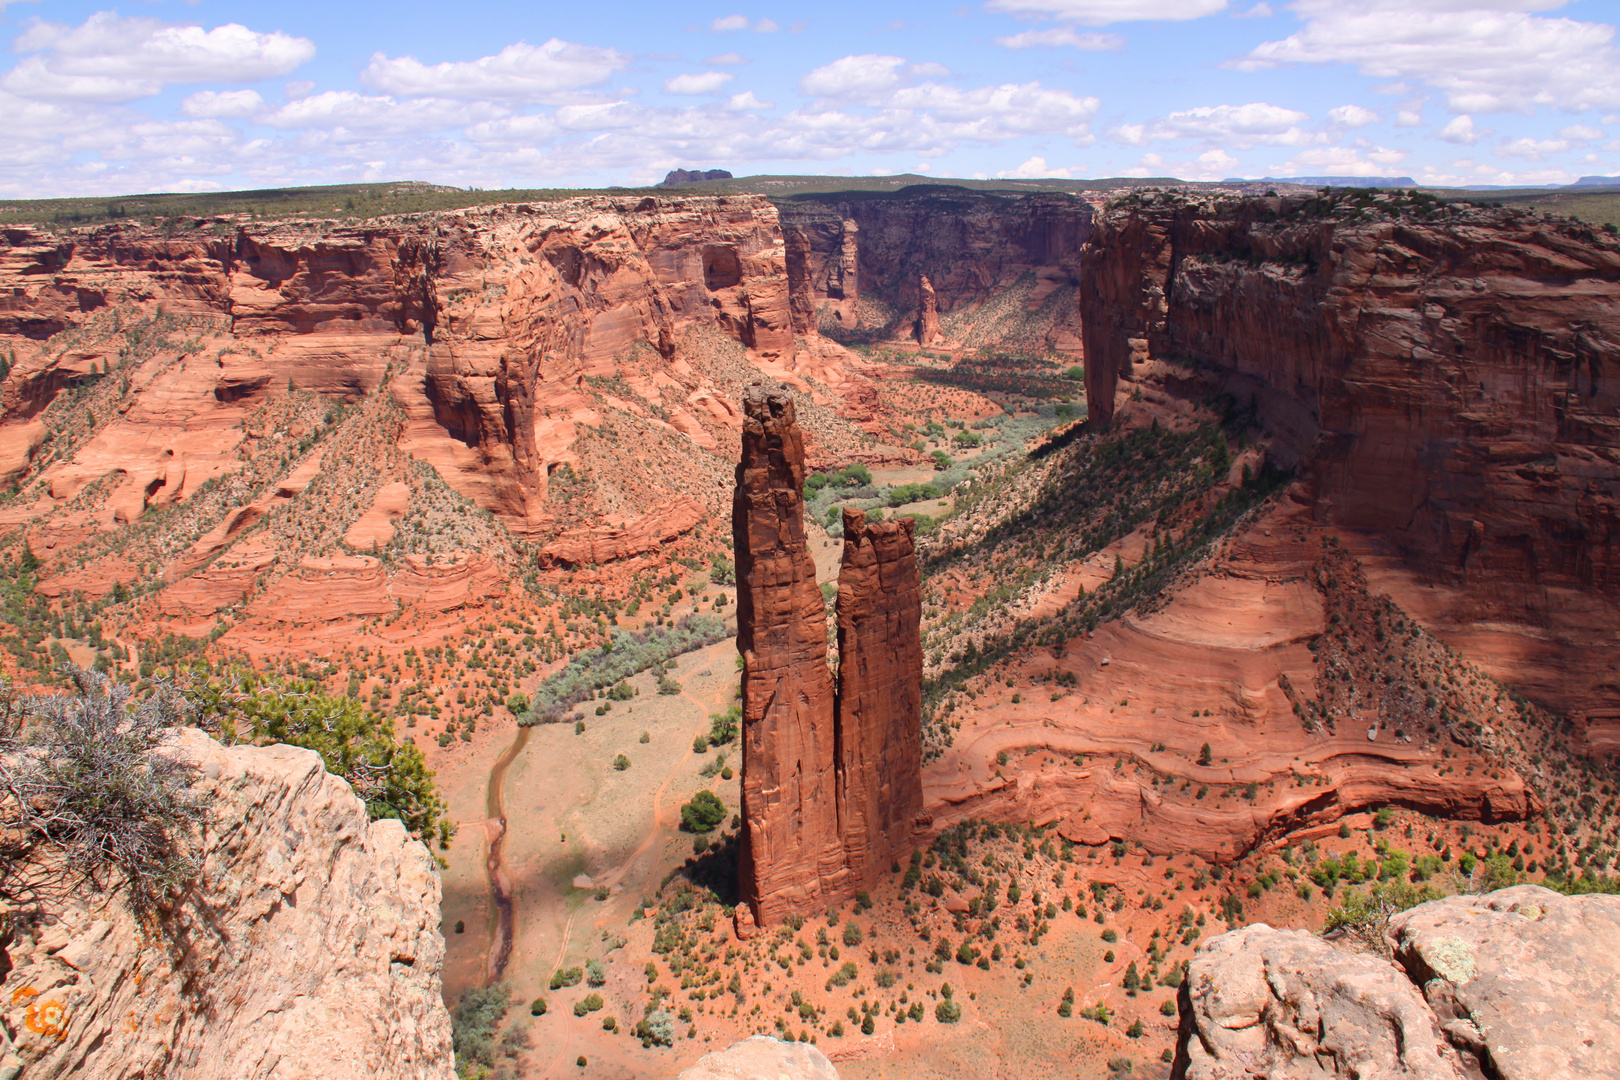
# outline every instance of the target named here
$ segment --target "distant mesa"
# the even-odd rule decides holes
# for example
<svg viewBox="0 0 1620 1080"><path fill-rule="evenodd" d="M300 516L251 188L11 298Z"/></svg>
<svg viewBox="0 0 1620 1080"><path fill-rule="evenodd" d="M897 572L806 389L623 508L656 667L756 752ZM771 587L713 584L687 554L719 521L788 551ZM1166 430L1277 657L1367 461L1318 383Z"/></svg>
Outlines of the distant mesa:
<svg viewBox="0 0 1620 1080"><path fill-rule="evenodd" d="M1589 175L1578 178L1570 187L1620 188L1620 176Z"/></svg>
<svg viewBox="0 0 1620 1080"><path fill-rule="evenodd" d="M695 170L676 169L669 172L659 186L664 187L672 187L684 184L716 180L725 180L733 178L733 173L723 169Z"/></svg>

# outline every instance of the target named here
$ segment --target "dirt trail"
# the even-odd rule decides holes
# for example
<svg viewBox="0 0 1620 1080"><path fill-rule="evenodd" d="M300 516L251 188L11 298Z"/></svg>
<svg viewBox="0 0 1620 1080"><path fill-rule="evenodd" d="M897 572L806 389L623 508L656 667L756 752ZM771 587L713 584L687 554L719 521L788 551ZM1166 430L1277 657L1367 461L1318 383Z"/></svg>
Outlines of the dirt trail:
<svg viewBox="0 0 1620 1080"><path fill-rule="evenodd" d="M486 794L486 817L495 824L495 835L491 838L486 859L486 869L490 893L497 910L497 928L491 942L486 971L486 986L500 981L510 957L515 937L515 918L511 896L511 884L504 872L501 861L507 826L504 804L503 788L506 771L527 744L531 729L521 725L514 740L496 761L490 772Z"/></svg>

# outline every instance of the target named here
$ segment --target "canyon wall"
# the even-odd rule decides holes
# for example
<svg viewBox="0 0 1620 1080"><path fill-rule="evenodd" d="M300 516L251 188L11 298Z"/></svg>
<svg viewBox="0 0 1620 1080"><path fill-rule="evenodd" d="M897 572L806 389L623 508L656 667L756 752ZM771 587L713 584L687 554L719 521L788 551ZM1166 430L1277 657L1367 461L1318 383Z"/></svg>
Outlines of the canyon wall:
<svg viewBox="0 0 1620 1080"><path fill-rule="evenodd" d="M1507 210L1441 207L1396 195L1325 200L1307 196L1218 202L1170 196L1139 198L1099 215L1083 261L1081 297L1090 416L1111 422L1138 366L1160 360L1191 364L1232 397L1234 420L1262 428L1280 465L1303 465L1315 520L1363 535L1373 577L1404 578L1402 603L1498 676L1555 707L1585 715L1599 744L1620 725L1620 382L1620 242L1581 224Z"/></svg>
<svg viewBox="0 0 1620 1080"><path fill-rule="evenodd" d="M577 427L601 420L579 386L586 378L614 375L612 359L642 345L670 357L674 341L692 328L714 328L766 363L792 357L793 339L784 250L776 210L762 198L718 197L589 198L375 220L356 225L315 222L215 226L178 235L131 223L63 234L18 227L0 233L0 339L12 337L19 361L0 389L0 478L23 476L45 433L27 426L63 389L90 384L124 361L116 348L31 345L112 315L110 308L153 310L192 323L191 370L157 407L139 410L141 447L182 459L203 456L222 426L284 386L357 400L384 384L404 415L400 443L522 536L544 531L547 477L568 455ZM76 469L100 475L133 455L112 446ZM666 420L673 430L703 430L695 418L682 409Z"/></svg>
<svg viewBox="0 0 1620 1080"><path fill-rule="evenodd" d="M740 927L775 925L788 915L836 903L875 883L897 859L908 857L925 823L922 816L920 713L922 652L920 641L920 584L911 519L868 523L863 512L846 509L837 611L840 662L836 698L827 661L826 610L805 536L803 439L791 393L755 385L745 393L741 463L737 467L733 526L738 586L738 647L743 659L742 826L739 862Z"/></svg>
<svg viewBox="0 0 1620 1080"><path fill-rule="evenodd" d="M922 663L920 577L913 543L914 519L868 522L862 510L843 510L843 548L837 599L839 668L836 712L840 823L846 862L856 888L870 887L898 861L907 861L927 820L922 815L920 716Z"/></svg>
<svg viewBox="0 0 1620 1080"><path fill-rule="evenodd" d="M93 894L69 898L53 920L20 923L4 953L7 963L0 987L0 1076L10 1064L28 1076L212 1078L349 1076L453 1080L450 1016L441 998L440 878L431 854L395 820L369 821L363 804L346 782L327 773L315 752L286 746L225 748L196 730L184 730L165 752L186 757L200 770L193 791L212 812L196 842L205 868L161 926L138 923L116 896Z"/></svg>
<svg viewBox="0 0 1620 1080"><path fill-rule="evenodd" d="M857 324L856 301L863 296L876 297L903 314L921 311L925 276L936 294L938 312L947 313L986 301L1028 274L1037 300L1061 286L1074 286L1079 280L1081 249L1090 235L1092 208L1081 197L1059 194L1012 196L940 187L909 190L891 195L856 196L817 195L778 201L787 253L795 325L805 331L816 328L816 313L825 306L837 322L851 329Z"/></svg>

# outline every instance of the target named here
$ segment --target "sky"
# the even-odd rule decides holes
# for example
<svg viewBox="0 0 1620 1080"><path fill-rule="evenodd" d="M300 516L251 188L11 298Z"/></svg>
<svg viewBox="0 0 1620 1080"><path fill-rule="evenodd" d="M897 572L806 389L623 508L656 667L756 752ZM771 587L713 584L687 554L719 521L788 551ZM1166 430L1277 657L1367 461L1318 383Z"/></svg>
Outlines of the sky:
<svg viewBox="0 0 1620 1080"><path fill-rule="evenodd" d="M352 0L137 0L124 4L0 0L0 198L96 195L402 180L481 188L639 185L658 181L671 168L725 168L739 176L761 173L1023 177L1173 176L1194 181L1240 176L1403 175L1435 185L1564 183L1586 174L1620 174L1620 0L987 0L958 6L887 0L708 0L650 3L454 0L363 3Z"/></svg>

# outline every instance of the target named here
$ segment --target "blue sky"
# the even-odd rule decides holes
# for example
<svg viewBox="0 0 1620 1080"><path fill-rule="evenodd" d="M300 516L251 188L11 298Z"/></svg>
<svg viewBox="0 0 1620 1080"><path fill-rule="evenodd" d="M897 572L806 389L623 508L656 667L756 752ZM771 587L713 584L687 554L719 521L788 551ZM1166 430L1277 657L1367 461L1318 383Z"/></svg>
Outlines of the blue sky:
<svg viewBox="0 0 1620 1080"><path fill-rule="evenodd" d="M467 187L632 185L656 181L671 167L725 167L736 173L928 173L938 176L1172 176L1410 175L1425 183L1560 183L1589 173L1620 174L1620 0L991 0L957 6L834 0L717 0L712 4L420 2L165 0L122 4L0 0L0 165L0 196L29 197L416 179Z"/></svg>

